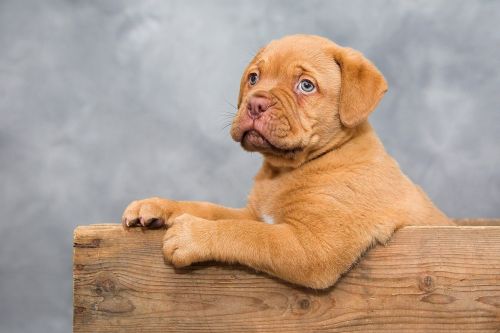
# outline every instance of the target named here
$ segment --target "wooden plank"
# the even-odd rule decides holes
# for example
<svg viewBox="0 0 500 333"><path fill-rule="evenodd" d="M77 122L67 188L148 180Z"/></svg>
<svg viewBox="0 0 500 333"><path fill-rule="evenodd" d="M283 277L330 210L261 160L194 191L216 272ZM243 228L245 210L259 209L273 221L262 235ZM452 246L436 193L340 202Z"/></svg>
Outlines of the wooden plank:
<svg viewBox="0 0 500 333"><path fill-rule="evenodd" d="M117 225L95 225L76 228L74 237L74 332L332 332L500 332L500 226L458 227L406 227L396 233L387 246L377 246L368 252L360 262L333 287L323 292L297 287L243 267L208 263L177 271L163 262L161 251L162 231L123 230Z"/></svg>
<svg viewBox="0 0 500 333"><path fill-rule="evenodd" d="M454 221L457 225L462 226L500 226L500 219L491 219L481 218L477 218L475 219L455 219Z"/></svg>

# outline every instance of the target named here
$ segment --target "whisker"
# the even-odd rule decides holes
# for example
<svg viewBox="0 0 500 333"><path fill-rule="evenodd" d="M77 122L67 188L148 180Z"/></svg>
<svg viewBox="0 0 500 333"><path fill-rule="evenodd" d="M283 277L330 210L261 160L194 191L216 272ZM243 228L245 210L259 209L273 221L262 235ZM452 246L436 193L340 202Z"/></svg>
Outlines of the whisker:
<svg viewBox="0 0 500 333"><path fill-rule="evenodd" d="M226 113L228 112L220 114L220 117L225 120L233 119L235 116L235 114L233 113Z"/></svg>
<svg viewBox="0 0 500 333"><path fill-rule="evenodd" d="M230 123L226 123L221 129L221 131L225 130L227 128L232 125L232 122L228 122Z"/></svg>
<svg viewBox="0 0 500 333"><path fill-rule="evenodd" d="M233 104L226 99L225 98L225 102L236 110L238 110L238 108Z"/></svg>

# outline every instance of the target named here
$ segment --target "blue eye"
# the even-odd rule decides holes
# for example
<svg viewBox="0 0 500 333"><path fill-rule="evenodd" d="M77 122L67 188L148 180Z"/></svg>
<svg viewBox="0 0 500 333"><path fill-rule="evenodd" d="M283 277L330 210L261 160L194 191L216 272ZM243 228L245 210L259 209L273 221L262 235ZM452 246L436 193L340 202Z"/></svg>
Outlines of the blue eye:
<svg viewBox="0 0 500 333"><path fill-rule="evenodd" d="M249 84L253 86L254 85L258 82L259 77L257 73L250 73L248 79Z"/></svg>
<svg viewBox="0 0 500 333"><path fill-rule="evenodd" d="M309 93L314 91L315 90L315 86L310 80L306 79L302 80L301 80L299 84L299 88L302 92Z"/></svg>

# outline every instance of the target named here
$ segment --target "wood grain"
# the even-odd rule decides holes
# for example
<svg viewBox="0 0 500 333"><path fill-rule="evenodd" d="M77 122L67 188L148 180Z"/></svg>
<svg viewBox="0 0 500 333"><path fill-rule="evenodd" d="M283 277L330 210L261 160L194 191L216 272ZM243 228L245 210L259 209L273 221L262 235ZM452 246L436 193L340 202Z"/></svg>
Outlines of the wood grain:
<svg viewBox="0 0 500 333"><path fill-rule="evenodd" d="M406 227L396 233L387 246L377 246L369 251L352 270L330 289L318 291L297 287L243 267L208 263L177 271L163 262L161 251L162 231L123 230L119 225L95 225L76 228L74 235L74 332L353 332L500 332L500 226L418 227Z"/></svg>
<svg viewBox="0 0 500 333"><path fill-rule="evenodd" d="M462 226L500 226L500 219L491 219L480 218L476 219L456 219L454 220L457 225Z"/></svg>

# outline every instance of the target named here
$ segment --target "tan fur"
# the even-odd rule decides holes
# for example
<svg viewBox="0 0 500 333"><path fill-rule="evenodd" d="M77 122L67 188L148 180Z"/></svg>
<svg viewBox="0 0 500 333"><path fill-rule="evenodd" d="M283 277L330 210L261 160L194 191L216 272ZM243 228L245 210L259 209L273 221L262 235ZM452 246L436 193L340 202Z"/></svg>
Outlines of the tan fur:
<svg viewBox="0 0 500 333"><path fill-rule="evenodd" d="M293 283L314 288L325 288L330 286L375 242L385 243L396 229L404 225L441 224L453 224L444 214L436 208L422 190L411 182L401 171L398 165L386 152L367 119L387 89L386 81L376 67L357 51L339 46L328 40L317 36L295 35L274 41L260 51L245 70L241 83L238 109L231 131L231 136L247 150L262 152L264 160L245 208L233 209L202 202L180 202L157 198L135 201L128 206L123 215L124 226L158 227L165 223L168 227L164 240L163 249L166 260L179 267L196 262L210 260L243 264ZM254 122L248 119L247 104L252 96L266 97L274 104ZM298 91L297 83L304 78L311 80L318 88L314 93L304 94ZM259 81L253 86L248 83L249 73L258 73ZM247 136L249 123L258 131L260 137Z"/></svg>

